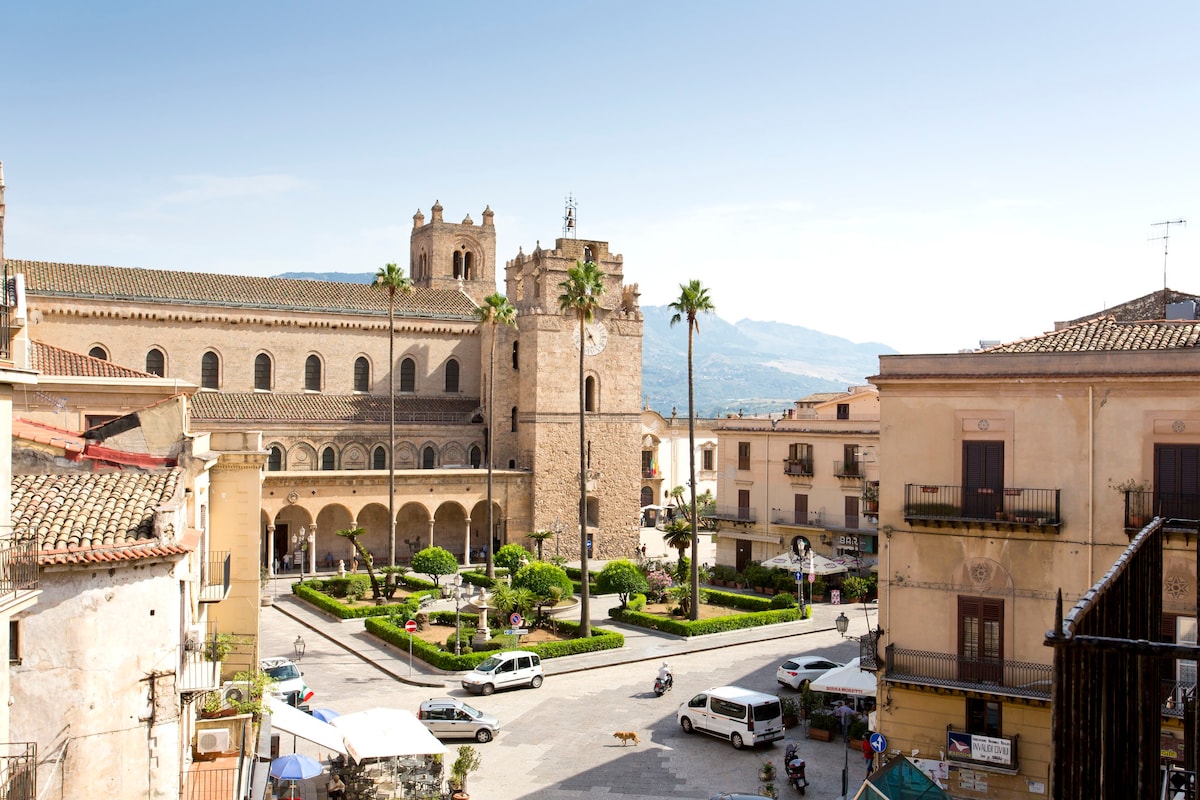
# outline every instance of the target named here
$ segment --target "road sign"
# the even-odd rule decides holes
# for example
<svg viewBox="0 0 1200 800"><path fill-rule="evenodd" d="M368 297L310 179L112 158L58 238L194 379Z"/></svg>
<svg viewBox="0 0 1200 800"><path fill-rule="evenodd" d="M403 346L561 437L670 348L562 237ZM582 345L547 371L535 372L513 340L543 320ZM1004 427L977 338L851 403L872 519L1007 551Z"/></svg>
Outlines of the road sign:
<svg viewBox="0 0 1200 800"><path fill-rule="evenodd" d="M518 628L512 629L507 629L503 632L507 635L523 635L528 633L528 629Z"/></svg>
<svg viewBox="0 0 1200 800"><path fill-rule="evenodd" d="M876 753L881 753L885 752L887 744L886 739L881 733L876 732L871 734L869 738L869 743L872 750Z"/></svg>
<svg viewBox="0 0 1200 800"><path fill-rule="evenodd" d="M510 624L515 628L520 626L522 622L521 614L514 612L509 617Z"/></svg>
<svg viewBox="0 0 1200 800"><path fill-rule="evenodd" d="M410 620L405 623L405 629L409 634L416 632L418 626L416 622L412 620Z"/></svg>
<svg viewBox="0 0 1200 800"><path fill-rule="evenodd" d="M815 573L810 572L808 576L808 580L811 584L815 582Z"/></svg>
<svg viewBox="0 0 1200 800"><path fill-rule="evenodd" d="M801 572L795 572L794 575L796 581L799 582L803 579L805 573Z"/></svg>

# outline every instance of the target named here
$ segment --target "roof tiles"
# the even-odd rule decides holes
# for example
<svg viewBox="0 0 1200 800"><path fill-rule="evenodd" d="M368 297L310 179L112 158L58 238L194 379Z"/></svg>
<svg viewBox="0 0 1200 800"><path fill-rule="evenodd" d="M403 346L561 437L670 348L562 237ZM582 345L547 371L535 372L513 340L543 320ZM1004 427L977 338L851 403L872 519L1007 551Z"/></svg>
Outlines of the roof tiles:
<svg viewBox="0 0 1200 800"><path fill-rule="evenodd" d="M1138 351L1173 350L1193 348L1200 344L1200 321L1147 321L1119 322L1110 317L1102 317L1038 336L989 348L983 353L1046 353L1100 351Z"/></svg>
<svg viewBox="0 0 1200 800"><path fill-rule="evenodd" d="M388 397L376 395L337 395L317 393L218 392L202 391L195 394L190 400L190 417L197 422L244 421L348 422L388 423ZM449 423L469 423L479 407L478 398L396 397L396 422Z"/></svg>
<svg viewBox="0 0 1200 800"><path fill-rule="evenodd" d="M143 378L157 378L155 375L124 367L108 361L39 342L33 340L31 351L31 368L43 374L61 377Z"/></svg>

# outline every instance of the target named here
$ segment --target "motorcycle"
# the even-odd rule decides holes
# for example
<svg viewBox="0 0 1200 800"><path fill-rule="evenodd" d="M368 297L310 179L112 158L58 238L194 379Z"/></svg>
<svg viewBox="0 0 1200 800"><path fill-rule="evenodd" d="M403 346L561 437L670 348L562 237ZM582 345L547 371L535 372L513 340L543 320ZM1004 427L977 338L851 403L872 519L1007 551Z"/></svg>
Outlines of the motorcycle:
<svg viewBox="0 0 1200 800"><path fill-rule="evenodd" d="M801 796L805 794L808 783L805 773L806 769L804 760L798 756L797 747L794 743L789 743L785 749L785 771L789 784L800 792Z"/></svg>
<svg viewBox="0 0 1200 800"><path fill-rule="evenodd" d="M660 677L656 677L654 685L654 692L656 696L661 696L672 689L673 685L673 676L669 674L664 678Z"/></svg>

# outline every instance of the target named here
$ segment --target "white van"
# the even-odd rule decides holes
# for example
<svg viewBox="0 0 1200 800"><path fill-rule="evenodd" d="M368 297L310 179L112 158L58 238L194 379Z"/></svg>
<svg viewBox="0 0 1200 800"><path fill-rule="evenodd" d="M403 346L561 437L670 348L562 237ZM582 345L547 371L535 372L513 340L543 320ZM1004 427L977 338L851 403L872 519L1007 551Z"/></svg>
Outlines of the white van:
<svg viewBox="0 0 1200 800"><path fill-rule="evenodd" d="M784 732L781 704L777 696L754 691L735 686L722 686L712 688L695 696L680 706L677 712L677 718L684 732L701 731L730 741L735 749L783 740Z"/></svg>
<svg viewBox="0 0 1200 800"><path fill-rule="evenodd" d="M509 688L517 686L541 687L543 680L543 672L539 655L529 651L506 651L492 655L480 663L475 669L463 676L461 680L462 687L470 692L490 695L497 689Z"/></svg>

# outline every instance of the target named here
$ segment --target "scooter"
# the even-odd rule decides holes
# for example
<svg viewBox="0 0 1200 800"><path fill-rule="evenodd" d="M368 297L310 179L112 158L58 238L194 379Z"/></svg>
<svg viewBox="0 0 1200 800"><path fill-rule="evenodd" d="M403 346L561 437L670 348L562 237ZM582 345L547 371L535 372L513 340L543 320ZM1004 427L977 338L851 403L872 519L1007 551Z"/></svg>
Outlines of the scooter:
<svg viewBox="0 0 1200 800"><path fill-rule="evenodd" d="M798 790L801 795L805 794L808 783L805 772L806 772L805 761L797 754L797 746L793 743L789 743L785 749L785 771L789 784Z"/></svg>
<svg viewBox="0 0 1200 800"><path fill-rule="evenodd" d="M673 687L673 676L668 674L665 679L661 677L656 677L654 685L654 692L656 696L661 696Z"/></svg>

